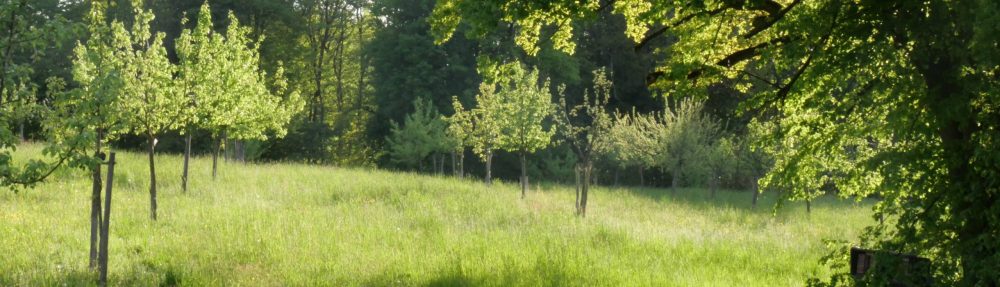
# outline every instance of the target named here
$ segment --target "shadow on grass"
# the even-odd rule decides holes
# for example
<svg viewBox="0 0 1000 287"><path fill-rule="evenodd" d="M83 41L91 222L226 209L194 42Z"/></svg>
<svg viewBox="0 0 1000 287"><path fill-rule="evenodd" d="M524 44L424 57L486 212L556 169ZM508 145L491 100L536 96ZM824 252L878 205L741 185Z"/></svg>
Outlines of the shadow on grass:
<svg viewBox="0 0 1000 287"><path fill-rule="evenodd" d="M806 202L801 200L786 200L778 206L782 195L776 192L764 192L759 195L756 206L753 205L753 192L744 190L717 190L714 199L708 189L698 188L680 188L675 192L668 188L622 187L617 188L607 188L608 192L626 192L630 194L648 198L657 202L672 202L701 210L716 209L734 209L741 212L763 215L769 215L786 216L806 213ZM812 200L810 204L813 211L820 209L845 209L857 206L857 202L851 199L845 199L833 194L825 194ZM863 200L862 202L868 203L872 200Z"/></svg>
<svg viewBox="0 0 1000 287"><path fill-rule="evenodd" d="M68 270L65 272L59 273L57 277L47 279L54 281L46 283L46 285L71 286L96 286L98 277L96 272L91 272L85 269L79 270ZM30 285L25 285L25 282L20 282L10 277L10 274L1 274L4 272L0 272L0 286L32 286ZM36 284L39 282L31 283L32 284Z"/></svg>
<svg viewBox="0 0 1000 287"><path fill-rule="evenodd" d="M510 259L499 264L495 269L471 274L462 267L461 259L457 259L435 273L429 278L416 279L405 273L387 272L366 281L362 286L517 286L583 286L594 285L579 281L582 276L577 275L566 263L567 258L563 258L562 254L540 254L533 266L519 266Z"/></svg>
<svg viewBox="0 0 1000 287"><path fill-rule="evenodd" d="M713 198L709 189L705 188L680 188L675 192L669 188L634 186L626 186L592 186L591 191L604 192L612 194L627 194L636 196L660 203L674 203L701 210L714 209L733 209L743 212L765 215L774 213L779 200L782 195L776 192L764 192L759 194L756 206L753 205L753 192L746 190L719 189ZM840 198L835 195L826 194L810 202L813 209L832 208L836 209L857 206L854 200ZM786 201L777 211L778 216L790 213L805 213L806 205L805 201ZM575 188L573 184L541 183L542 190L573 192ZM869 199L862 202L870 202Z"/></svg>

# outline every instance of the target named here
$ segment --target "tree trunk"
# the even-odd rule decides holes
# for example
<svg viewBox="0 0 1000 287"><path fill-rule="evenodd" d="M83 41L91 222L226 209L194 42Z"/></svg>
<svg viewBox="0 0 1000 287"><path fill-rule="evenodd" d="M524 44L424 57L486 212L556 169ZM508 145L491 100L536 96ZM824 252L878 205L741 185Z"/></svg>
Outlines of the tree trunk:
<svg viewBox="0 0 1000 287"><path fill-rule="evenodd" d="M578 215L581 214L581 193L582 189L581 174L581 165L579 162L574 165L575 187L575 204L574 202L576 212Z"/></svg>
<svg viewBox="0 0 1000 287"><path fill-rule="evenodd" d="M149 191L150 195L150 211L151 219L155 221L157 218L157 191L156 189L157 185L156 181L155 162L155 151L156 139L153 137L148 137L148 157L149 161L150 183Z"/></svg>
<svg viewBox="0 0 1000 287"><path fill-rule="evenodd" d="M645 186L644 179L644 167L642 166L639 167L640 186L641 187Z"/></svg>
<svg viewBox="0 0 1000 287"><path fill-rule="evenodd" d="M93 167L92 180L91 217L91 231L90 242L89 265L92 270L98 268L98 249L100 229L102 204L101 201L102 182L101 175L101 164L99 163ZM103 135L103 131L98 128L96 135L94 157L103 161L101 154Z"/></svg>
<svg viewBox="0 0 1000 287"><path fill-rule="evenodd" d="M614 167L614 187L618 187L619 185L619 176L620 168L616 167Z"/></svg>
<svg viewBox="0 0 1000 287"><path fill-rule="evenodd" d="M444 175L445 158L445 154L436 154L434 158L438 161L437 168L435 171L435 173Z"/></svg>
<svg viewBox="0 0 1000 287"><path fill-rule="evenodd" d="M591 176L592 168L592 163L588 161L583 165L583 180L584 184L583 184L581 189L580 210L580 217L586 217L586 211L588 199L589 189L589 181Z"/></svg>
<svg viewBox="0 0 1000 287"><path fill-rule="evenodd" d="M752 209L756 208L760 192L759 189L758 180L755 178L751 178L751 188L753 193L752 202Z"/></svg>
<svg viewBox="0 0 1000 287"><path fill-rule="evenodd" d="M241 163L243 162L243 141L239 140L234 140L233 143L233 153L232 157L234 161L234 162Z"/></svg>
<svg viewBox="0 0 1000 287"><path fill-rule="evenodd" d="M218 158L221 151L222 145L222 137L217 135L215 147L213 154L212 167L212 177L214 181L217 177L217 174Z"/></svg>
<svg viewBox="0 0 1000 287"><path fill-rule="evenodd" d="M491 185L492 183L491 171L493 152L492 154L492 150L490 150L485 153L487 153L486 158L486 169L485 182L487 185Z"/></svg>
<svg viewBox="0 0 1000 287"><path fill-rule="evenodd" d="M520 156L521 170L521 197L523 200L526 196L526 191L528 187L528 177L526 171L526 156L524 152L521 152Z"/></svg>
<svg viewBox="0 0 1000 287"><path fill-rule="evenodd" d="M590 185L596 186L599 185L599 171L598 171L591 166L591 173L590 178L591 176L591 181Z"/></svg>
<svg viewBox="0 0 1000 287"><path fill-rule="evenodd" d="M464 151L463 151L458 154L459 172L459 179L464 179Z"/></svg>
<svg viewBox="0 0 1000 287"><path fill-rule="evenodd" d="M19 136L20 140L22 143L27 141L26 135L25 132L25 123L24 121L20 121L19 126Z"/></svg>
<svg viewBox="0 0 1000 287"><path fill-rule="evenodd" d="M718 181L716 177L712 176L711 175L709 179L708 180L710 191L710 197L711 199L715 199L716 193L718 186Z"/></svg>
<svg viewBox="0 0 1000 287"><path fill-rule="evenodd" d="M185 147L183 164L182 179L182 191L186 193L188 184L189 161L191 154L191 149L192 135L190 131L188 131L185 140Z"/></svg>
<svg viewBox="0 0 1000 287"><path fill-rule="evenodd" d="M807 210L807 214L811 214L811 191L810 193L807 189L806 196L806 197L805 201Z"/></svg>
<svg viewBox="0 0 1000 287"><path fill-rule="evenodd" d="M457 178L459 177L459 172L457 166L457 158L455 150L450 153L451 159L451 165L453 176Z"/></svg>
<svg viewBox="0 0 1000 287"><path fill-rule="evenodd" d="M430 174L437 174L439 169L439 164L440 164L438 160L439 159L437 154L432 154L431 156L432 164L432 168Z"/></svg>
<svg viewBox="0 0 1000 287"><path fill-rule="evenodd" d="M676 194L677 190L679 186L680 178L680 168L674 168L673 172L672 170L671 191L672 193Z"/></svg>

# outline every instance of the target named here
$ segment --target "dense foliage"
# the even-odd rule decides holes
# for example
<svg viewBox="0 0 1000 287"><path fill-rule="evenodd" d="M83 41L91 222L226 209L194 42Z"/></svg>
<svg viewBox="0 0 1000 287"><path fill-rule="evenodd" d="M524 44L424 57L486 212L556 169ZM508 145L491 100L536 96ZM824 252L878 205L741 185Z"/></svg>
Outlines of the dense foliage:
<svg viewBox="0 0 1000 287"><path fill-rule="evenodd" d="M668 48L655 51L664 57L651 76L657 89L676 96L704 95L712 85L730 81L738 91L754 93L742 105L750 111L769 111L759 117L777 122L774 135L778 162L762 183L788 189L792 198L808 197L810 189L829 180L843 196L882 196L884 200L875 210L888 221L869 230L862 243L895 251L920 254L934 259L936 282L947 285L998 285L998 235L1000 207L998 203L996 130L999 98L996 78L1000 65L995 56L1000 37L997 17L1000 7L996 1L727 1L663 2L639 0L605 1L489 1L441 0L436 8L434 26L441 40L447 39L461 23L481 30L503 20L524 27L517 34L518 43L529 53L537 53L542 26L555 30L548 39L559 49L572 53L575 47L571 34L573 21L610 9L626 18L629 27L626 32L640 49L655 38L668 37L678 40ZM848 276L837 276L834 282L848 280Z"/></svg>

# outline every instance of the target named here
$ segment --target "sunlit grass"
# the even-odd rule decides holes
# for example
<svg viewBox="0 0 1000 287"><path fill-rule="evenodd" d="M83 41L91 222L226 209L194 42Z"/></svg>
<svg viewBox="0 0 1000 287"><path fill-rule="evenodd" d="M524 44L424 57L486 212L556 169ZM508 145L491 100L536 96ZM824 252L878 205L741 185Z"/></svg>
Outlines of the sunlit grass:
<svg viewBox="0 0 1000 287"><path fill-rule="evenodd" d="M715 286L779 286L802 285L807 277L830 272L816 262L826 251L821 239L851 239L872 220L869 205L824 198L813 204L813 213L807 216L802 203L794 203L772 214L773 195L764 195L758 210L751 210L749 192L721 192L714 201L701 189L682 190L676 195L661 189L596 188L592 193L587 219L573 216L573 187L556 185L536 186L523 201L515 184L495 184L491 188L474 181L385 171L284 164L245 165L223 164L217 181L210 179L211 159L197 157L193 162L189 193L180 192L180 156L158 156L159 221L149 220L148 173L144 154L120 153L113 196L109 274L111 285L241 285L264 286L307 285L418 285ZM20 193L0 192L0 285L69 285L94 284L96 276L87 271L90 181L82 171L64 171L50 182ZM27 146L18 155L38 154L38 146Z"/></svg>

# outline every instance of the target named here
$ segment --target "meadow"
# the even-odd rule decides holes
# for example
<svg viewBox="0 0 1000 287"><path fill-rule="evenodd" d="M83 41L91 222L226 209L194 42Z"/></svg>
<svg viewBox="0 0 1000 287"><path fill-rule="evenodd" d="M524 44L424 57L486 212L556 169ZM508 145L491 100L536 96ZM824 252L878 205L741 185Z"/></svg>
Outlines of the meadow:
<svg viewBox="0 0 1000 287"><path fill-rule="evenodd" d="M575 217L572 186L549 184L535 185L522 201L516 183L496 183L489 187L475 180L368 169L322 167L297 164L222 164L217 181L211 178L211 158L194 158L189 192L180 192L180 156L158 155L157 163L159 190L159 221L149 220L148 170L145 154L120 152L115 180L111 220L109 284L113 286L161 286L168 285L215 286L611 286L800 286L811 276L822 276L832 272L817 262L827 251L823 239L855 239L862 228L872 222L870 204L825 197L813 203L812 214L806 215L804 203L794 202L774 212L775 195L765 193L757 210L750 209L750 192L724 191L711 200L706 189L684 189L675 194L663 189L626 187L593 189L587 218ZM17 193L0 192L0 286L94 285L96 276L87 270L90 180L82 170L62 170L46 183ZM27 145L17 155L38 154L39 146Z"/></svg>

